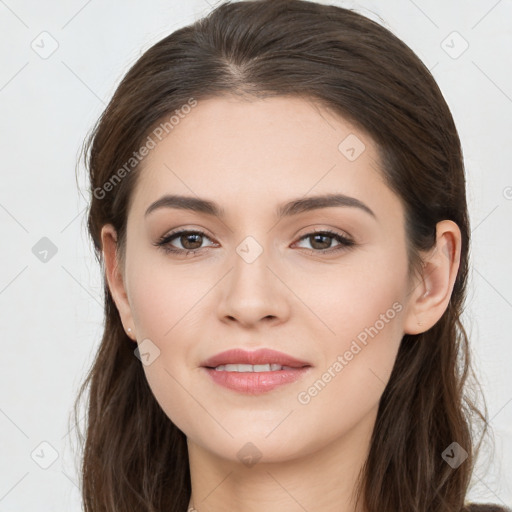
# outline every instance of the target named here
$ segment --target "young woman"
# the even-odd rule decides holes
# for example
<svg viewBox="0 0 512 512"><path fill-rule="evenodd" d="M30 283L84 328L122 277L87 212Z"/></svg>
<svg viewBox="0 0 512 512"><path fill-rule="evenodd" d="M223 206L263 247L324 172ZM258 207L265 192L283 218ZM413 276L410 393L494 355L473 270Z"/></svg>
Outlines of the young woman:
<svg viewBox="0 0 512 512"><path fill-rule="evenodd" d="M469 369L467 336L460 321L468 271L469 228L460 140L450 112L430 72L406 45L382 26L348 9L297 0L262 0L222 4L203 20L176 31L149 49L125 76L85 146L92 189L88 226L105 278L105 330L97 356L78 397L89 391L83 462L83 500L86 512L284 511L347 512L451 512L504 509L467 504L466 495L478 447L470 428L484 417L466 397L464 386Z"/></svg>

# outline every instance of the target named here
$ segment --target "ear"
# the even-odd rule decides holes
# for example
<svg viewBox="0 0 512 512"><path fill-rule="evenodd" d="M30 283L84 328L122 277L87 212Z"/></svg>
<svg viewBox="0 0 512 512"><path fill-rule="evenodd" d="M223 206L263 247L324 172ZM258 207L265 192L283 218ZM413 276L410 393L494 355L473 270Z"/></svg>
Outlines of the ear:
<svg viewBox="0 0 512 512"><path fill-rule="evenodd" d="M404 320L404 334L418 334L426 331L436 324L447 308L450 299L460 263L461 241L461 235L460 230L456 223L450 220L444 220L437 223L436 230L436 244L434 248L423 256L423 266L420 278L413 285L412 289L409 293L409 297L406 314Z"/></svg>
<svg viewBox="0 0 512 512"><path fill-rule="evenodd" d="M110 292L117 307L125 330L127 334L132 340L136 341L136 335L134 331L134 325L130 306L129 304L124 282L123 269L121 268L117 252L117 234L115 228L110 224L105 224L101 231L101 237L104 263L105 265L105 272Z"/></svg>

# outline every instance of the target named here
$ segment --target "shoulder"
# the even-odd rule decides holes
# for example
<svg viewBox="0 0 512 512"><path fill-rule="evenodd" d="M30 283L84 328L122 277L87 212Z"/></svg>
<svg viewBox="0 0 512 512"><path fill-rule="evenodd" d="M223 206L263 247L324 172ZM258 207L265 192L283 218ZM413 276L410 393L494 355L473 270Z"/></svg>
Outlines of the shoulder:
<svg viewBox="0 0 512 512"><path fill-rule="evenodd" d="M511 509L504 507L492 504L470 504L465 506L461 512L512 512Z"/></svg>

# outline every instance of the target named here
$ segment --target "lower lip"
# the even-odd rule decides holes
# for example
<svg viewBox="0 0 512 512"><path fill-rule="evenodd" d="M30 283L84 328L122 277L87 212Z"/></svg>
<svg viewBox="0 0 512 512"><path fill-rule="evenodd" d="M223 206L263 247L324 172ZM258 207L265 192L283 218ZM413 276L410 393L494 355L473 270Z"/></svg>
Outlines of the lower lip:
<svg viewBox="0 0 512 512"><path fill-rule="evenodd" d="M282 385L291 383L296 381L303 377L312 367L308 366L291 370L285 370L261 372L240 372L220 371L210 368L204 368L212 378L215 383L238 392L252 395L264 393L272 390Z"/></svg>

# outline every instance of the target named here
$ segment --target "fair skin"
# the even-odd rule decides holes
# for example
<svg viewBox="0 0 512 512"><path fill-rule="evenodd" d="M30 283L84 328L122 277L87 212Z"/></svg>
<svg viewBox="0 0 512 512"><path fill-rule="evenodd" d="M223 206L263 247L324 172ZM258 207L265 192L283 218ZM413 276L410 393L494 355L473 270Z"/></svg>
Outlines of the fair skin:
<svg viewBox="0 0 512 512"><path fill-rule="evenodd" d="M103 227L102 239L107 279L124 326L134 341L151 340L161 353L144 371L154 396L170 419L187 435L192 487L191 504L200 512L262 512L354 512L353 493L359 471L368 452L380 398L391 373L402 336L426 331L438 321L447 307L458 268L460 253L460 230L449 220L438 223L436 247L424 255L423 276L408 277L404 215L400 200L382 181L376 149L370 137L339 117L301 98L281 97L248 101L232 97L217 97L200 102L144 160L128 215L126 260L120 264L116 256L116 233L110 224ZM215 385L199 364L216 353L236 347L252 350L262 347L276 349L308 362L312 367L308 377L254 397ZM276 207L294 199L337 193L358 199L375 214L353 206L331 206L277 218ZM146 208L166 193L209 199L225 210L224 217L174 208L158 208L145 216ZM370 325L379 331L328 381L318 394L305 393ZM163 236L177 229L205 231L203 238L177 236L168 244L177 249L199 248L195 255L176 255L154 245ZM352 162L337 147L351 133L365 144L365 150ZM236 248L250 235L264 251L249 264ZM351 239L355 244L333 252L340 244L335 238L317 239L303 236L328 229ZM238 453L253 453L255 446L262 458L249 467Z"/></svg>

